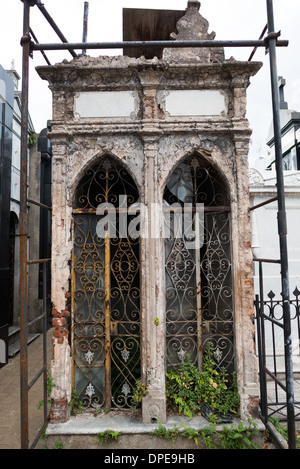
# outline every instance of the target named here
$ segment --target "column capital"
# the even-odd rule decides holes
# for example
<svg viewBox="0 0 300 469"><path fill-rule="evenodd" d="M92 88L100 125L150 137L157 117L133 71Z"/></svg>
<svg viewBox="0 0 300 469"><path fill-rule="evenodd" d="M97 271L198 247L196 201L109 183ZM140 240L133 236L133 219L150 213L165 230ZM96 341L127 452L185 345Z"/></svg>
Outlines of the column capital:
<svg viewBox="0 0 300 469"><path fill-rule="evenodd" d="M150 134L144 134L142 137L143 142L144 146L144 153L147 158L154 158L157 156L157 152L159 140L159 135L156 133L152 133Z"/></svg>

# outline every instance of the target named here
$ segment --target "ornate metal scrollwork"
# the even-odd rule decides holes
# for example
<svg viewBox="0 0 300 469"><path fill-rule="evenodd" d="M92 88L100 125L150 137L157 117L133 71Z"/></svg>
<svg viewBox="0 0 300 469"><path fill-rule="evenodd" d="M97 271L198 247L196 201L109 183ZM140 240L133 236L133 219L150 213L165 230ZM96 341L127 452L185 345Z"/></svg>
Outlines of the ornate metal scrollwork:
<svg viewBox="0 0 300 469"><path fill-rule="evenodd" d="M170 216L170 235L165 241L166 297L166 322L167 368L176 367L189 355L193 363L201 367L202 353L208 340L212 345L212 349L217 365L233 369L233 300L232 277L229 200L227 188L216 168L197 155L192 155L176 168L170 178L164 193L165 206L171 207L175 204L181 206L183 211L188 203L191 211L198 204L203 204L204 215L200 222L200 229L203 243L199 248L192 249L188 248L183 229L181 237L176 236L175 217Z"/></svg>
<svg viewBox="0 0 300 469"><path fill-rule="evenodd" d="M111 158L107 157L88 169L77 188L74 200L74 210L72 284L74 384L78 392L79 398L85 407L109 407L125 408L131 405L132 388L140 375L140 297L139 274L139 239L120 236L119 211L127 208L119 205L119 195L125 195L128 206L138 200L138 192L133 180L126 170ZM112 204L116 209L115 237L107 238L98 236L96 227L99 220L96 210L100 203Z"/></svg>

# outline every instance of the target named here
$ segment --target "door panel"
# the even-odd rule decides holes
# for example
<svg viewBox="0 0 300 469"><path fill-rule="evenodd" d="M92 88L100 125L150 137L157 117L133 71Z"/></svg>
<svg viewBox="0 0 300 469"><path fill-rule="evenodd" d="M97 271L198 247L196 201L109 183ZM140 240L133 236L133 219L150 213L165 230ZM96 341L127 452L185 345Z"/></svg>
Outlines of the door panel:
<svg viewBox="0 0 300 469"><path fill-rule="evenodd" d="M108 158L88 170L78 187L75 199L73 231L72 292L73 383L85 407L130 408L134 384L141 374L140 359L140 289L139 238L133 239L124 230L124 218L130 222L130 216L123 217L127 209L125 205L117 206L119 196L129 204L137 201L138 195L134 182L126 170L121 168ZM97 235L97 227L100 220L106 220L106 214L97 215L97 203L107 203L114 214L113 229Z"/></svg>
<svg viewBox="0 0 300 469"><path fill-rule="evenodd" d="M75 215L74 220L74 236L73 269L72 277L73 285L72 299L73 305L73 339L75 386L80 398L85 406L104 406L105 394L104 390L105 382L105 323L104 304L105 292L104 283L105 261L105 242L96 236L96 215Z"/></svg>
<svg viewBox="0 0 300 469"><path fill-rule="evenodd" d="M168 369L177 367L189 356L192 363L201 369L206 344L210 342L216 363L220 368L224 366L233 371L234 351L234 327L230 216L230 201L227 187L216 167L212 165L202 156L193 154L175 168L169 178L164 193L165 211L168 215L167 221L168 235L165 239L166 334L166 365ZM196 241L192 247L187 242L190 226L195 228L194 236ZM185 226L185 213L190 213L189 220L193 221ZM198 219L196 215L197 210L202 210L202 216Z"/></svg>

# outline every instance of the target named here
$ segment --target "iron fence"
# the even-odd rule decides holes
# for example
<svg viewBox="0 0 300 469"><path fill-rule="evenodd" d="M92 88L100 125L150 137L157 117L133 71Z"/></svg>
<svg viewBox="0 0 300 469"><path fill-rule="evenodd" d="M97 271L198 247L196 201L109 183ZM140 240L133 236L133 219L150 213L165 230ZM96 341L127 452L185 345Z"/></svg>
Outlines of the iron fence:
<svg viewBox="0 0 300 469"><path fill-rule="evenodd" d="M255 297L256 340L259 365L260 391L260 406L261 418L272 435L281 447L281 443L278 439L274 430L275 419L285 423L289 432L295 435L295 421L300 419L300 339L300 292L296 286L293 292L293 297L289 298L290 320L288 327L291 332L289 338L289 344L292 351L291 355L286 354L285 346L286 324L284 308L284 299L282 294L276 295L272 290L265 295L264 287L263 263L267 262L280 263L276 260L256 259L259 263L259 293ZM293 373L291 378L286 372L289 366L293 366ZM293 446L295 441L291 441L288 446ZM291 421L290 417L291 413L295 416ZM288 397L292 395L292 400Z"/></svg>

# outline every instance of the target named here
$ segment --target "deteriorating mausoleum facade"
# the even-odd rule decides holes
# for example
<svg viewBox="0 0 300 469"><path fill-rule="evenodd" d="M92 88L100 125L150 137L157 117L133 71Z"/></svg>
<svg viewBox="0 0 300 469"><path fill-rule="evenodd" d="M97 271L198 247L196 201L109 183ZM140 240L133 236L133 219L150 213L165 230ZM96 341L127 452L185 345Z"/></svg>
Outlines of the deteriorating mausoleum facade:
<svg viewBox="0 0 300 469"><path fill-rule="evenodd" d="M53 66L39 67L37 72L48 82L53 94L53 116L50 135L53 150L52 289L54 335L53 344L52 374L55 384L51 414L52 421L65 421L69 417L71 390L75 388L85 408L129 409L135 382L141 378L148 388L142 402L142 422L166 422L165 371L177 365L188 355L200 369L205 345L210 341L217 364L236 371L241 401L241 416L255 415L258 404L258 378L253 333L253 294L251 236L249 217L248 147L251 133L246 116L246 92L250 78L259 71L261 64L224 59L224 51L219 48L170 48L163 50L162 58L98 57L83 56ZM189 1L185 14L179 21L173 39L214 39L214 33L208 33L208 23L199 13L199 1ZM187 234L183 226L183 212L195 228Z"/></svg>

